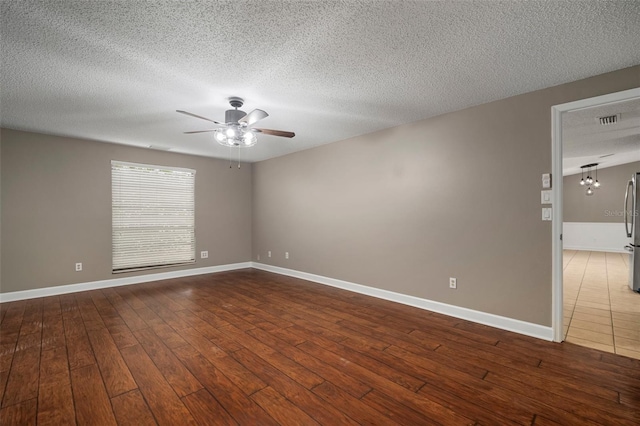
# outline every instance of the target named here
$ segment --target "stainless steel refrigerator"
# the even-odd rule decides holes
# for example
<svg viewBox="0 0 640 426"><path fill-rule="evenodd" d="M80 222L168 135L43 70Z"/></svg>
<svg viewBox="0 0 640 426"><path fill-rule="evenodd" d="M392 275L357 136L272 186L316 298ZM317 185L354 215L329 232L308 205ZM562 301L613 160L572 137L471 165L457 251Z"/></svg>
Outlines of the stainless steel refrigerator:
<svg viewBox="0 0 640 426"><path fill-rule="evenodd" d="M640 171L632 175L632 179L628 182L625 195L624 214L625 229L627 238L630 238L630 243L624 247L630 252L629 275L629 285L632 290L640 292L640 216L638 210L640 207Z"/></svg>

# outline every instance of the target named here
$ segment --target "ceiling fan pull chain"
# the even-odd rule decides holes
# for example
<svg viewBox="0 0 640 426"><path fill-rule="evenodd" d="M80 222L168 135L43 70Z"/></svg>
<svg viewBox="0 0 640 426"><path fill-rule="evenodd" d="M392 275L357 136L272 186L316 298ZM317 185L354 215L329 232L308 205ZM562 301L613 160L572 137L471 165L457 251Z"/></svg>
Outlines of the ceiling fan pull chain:
<svg viewBox="0 0 640 426"><path fill-rule="evenodd" d="M238 145L238 169L242 168L241 167L240 160L240 148Z"/></svg>

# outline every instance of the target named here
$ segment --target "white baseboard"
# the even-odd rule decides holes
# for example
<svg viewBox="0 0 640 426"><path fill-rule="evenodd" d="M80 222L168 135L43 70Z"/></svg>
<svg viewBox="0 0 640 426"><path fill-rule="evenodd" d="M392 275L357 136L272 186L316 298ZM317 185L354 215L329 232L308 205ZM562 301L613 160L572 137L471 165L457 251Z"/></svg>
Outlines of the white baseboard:
<svg viewBox="0 0 640 426"><path fill-rule="evenodd" d="M613 253L624 253L629 254L629 252L623 249L618 250L612 248L604 249L601 247L597 247L595 246L591 247L587 246L569 245L563 244L563 250L567 250L588 251L593 251Z"/></svg>
<svg viewBox="0 0 640 426"><path fill-rule="evenodd" d="M28 290L5 293L0 293L0 302L6 302L44 297L112 287L183 277L249 268L253 267L250 262L239 263L198 268L167 272L126 277L75 284L65 285Z"/></svg>
<svg viewBox="0 0 640 426"><path fill-rule="evenodd" d="M622 253L627 253L623 247L630 241L626 236L623 223L603 223L581 222L563 222L563 249L573 250L594 251Z"/></svg>
<svg viewBox="0 0 640 426"><path fill-rule="evenodd" d="M549 341L553 341L553 328L523 321L447 304L367 286L317 275L255 262L251 262L253 268L294 277L351 291L403 304L450 316L533 337Z"/></svg>
<svg viewBox="0 0 640 426"><path fill-rule="evenodd" d="M113 287L190 276L235 270L249 268L253 268L306 280L395 302L462 319L529 336L551 341L553 337L552 328L483 312L376 288L327 277L255 262L244 262L240 263L135 276L51 287L6 293L0 293L0 302L7 302Z"/></svg>

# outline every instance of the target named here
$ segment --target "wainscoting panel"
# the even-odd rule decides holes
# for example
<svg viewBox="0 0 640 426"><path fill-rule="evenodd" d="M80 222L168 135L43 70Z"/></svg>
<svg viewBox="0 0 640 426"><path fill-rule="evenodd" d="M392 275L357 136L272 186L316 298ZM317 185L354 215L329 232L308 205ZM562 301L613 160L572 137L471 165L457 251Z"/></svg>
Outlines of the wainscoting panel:
<svg viewBox="0 0 640 426"><path fill-rule="evenodd" d="M564 222L563 227L563 249L595 251L625 253L624 246L630 242L626 237L624 223L603 223L581 222Z"/></svg>

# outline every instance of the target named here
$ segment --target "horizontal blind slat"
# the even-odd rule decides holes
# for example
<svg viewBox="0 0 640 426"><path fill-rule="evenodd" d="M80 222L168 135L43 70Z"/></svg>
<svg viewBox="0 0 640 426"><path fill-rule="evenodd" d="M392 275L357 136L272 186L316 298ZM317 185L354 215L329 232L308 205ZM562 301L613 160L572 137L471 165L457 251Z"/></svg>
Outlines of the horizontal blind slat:
<svg viewBox="0 0 640 426"><path fill-rule="evenodd" d="M195 170L179 169L168 167L112 161L112 248L113 270L118 272L149 267L156 267L195 262L195 221L194 200Z"/></svg>

